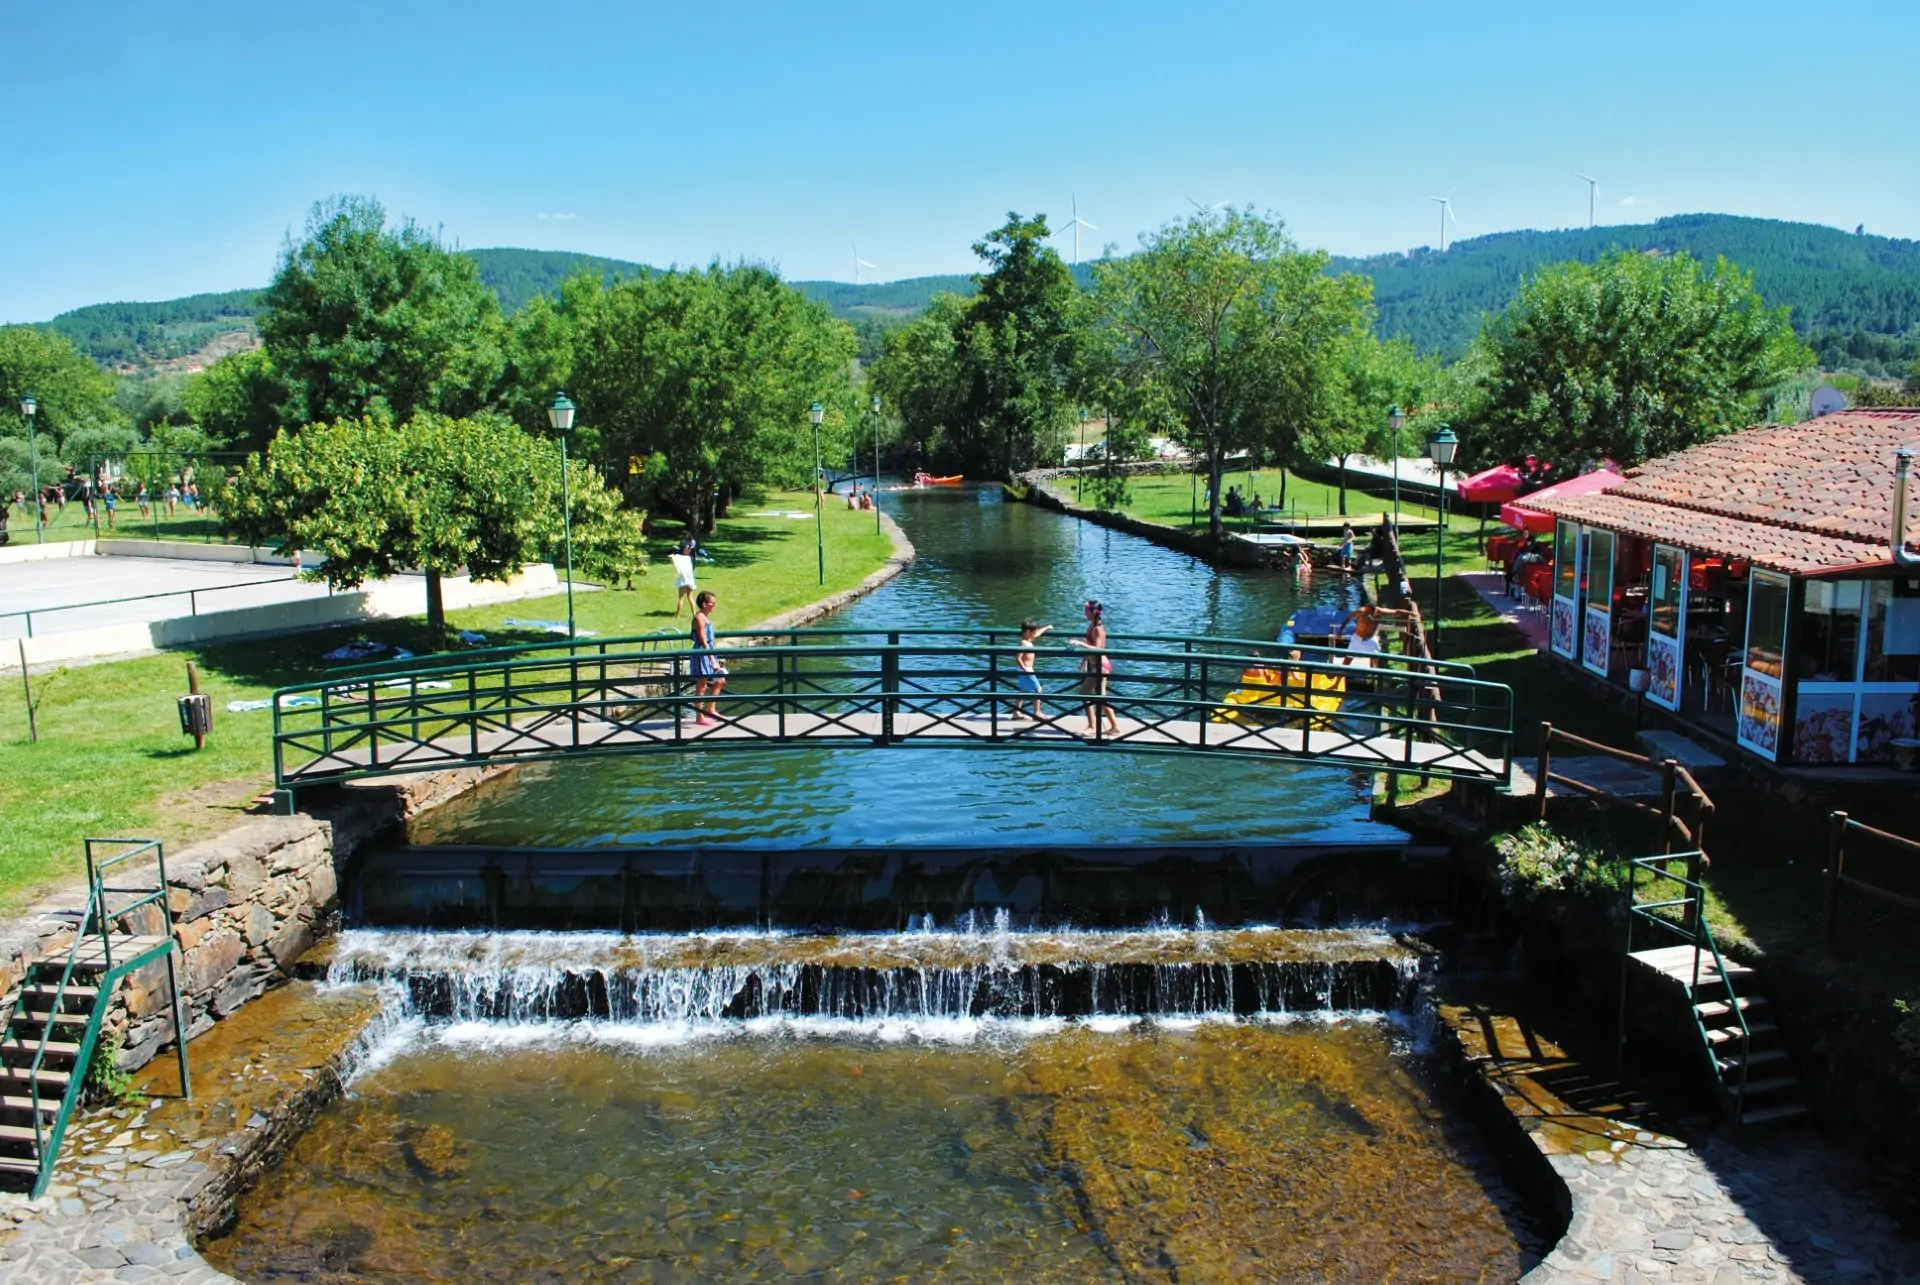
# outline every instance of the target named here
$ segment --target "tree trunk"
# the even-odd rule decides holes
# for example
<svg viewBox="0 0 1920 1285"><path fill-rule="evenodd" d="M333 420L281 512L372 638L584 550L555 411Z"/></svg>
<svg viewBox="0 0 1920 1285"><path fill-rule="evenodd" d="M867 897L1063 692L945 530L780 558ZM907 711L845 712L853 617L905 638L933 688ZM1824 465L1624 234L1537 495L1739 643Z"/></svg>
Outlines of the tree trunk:
<svg viewBox="0 0 1920 1285"><path fill-rule="evenodd" d="M1343 454L1337 457L1338 461L1338 510L1340 515L1344 517L1348 514L1347 503L1347 464L1348 456Z"/></svg>
<svg viewBox="0 0 1920 1285"><path fill-rule="evenodd" d="M445 634L446 625L441 573L438 569L427 568L425 573L426 577L426 603L428 628L438 642Z"/></svg>
<svg viewBox="0 0 1920 1285"><path fill-rule="evenodd" d="M1208 464L1210 497L1208 509L1209 535L1216 544L1222 541L1224 533L1222 518L1222 498L1224 466L1224 453L1216 437L1208 442Z"/></svg>
<svg viewBox="0 0 1920 1285"><path fill-rule="evenodd" d="M1287 506L1287 470L1283 461L1280 465L1281 486L1278 507L1284 511Z"/></svg>

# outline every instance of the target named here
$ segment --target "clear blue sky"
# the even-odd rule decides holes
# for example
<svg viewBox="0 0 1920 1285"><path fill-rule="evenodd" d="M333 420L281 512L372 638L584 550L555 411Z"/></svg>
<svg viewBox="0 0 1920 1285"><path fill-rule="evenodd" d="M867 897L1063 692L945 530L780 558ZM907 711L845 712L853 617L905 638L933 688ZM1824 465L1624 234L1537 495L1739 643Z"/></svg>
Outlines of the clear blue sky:
<svg viewBox="0 0 1920 1285"><path fill-rule="evenodd" d="M1072 194L1099 233L1084 234L1082 255L1187 211L1187 200L1253 202L1283 214L1302 243L1358 254L1435 242L1437 196L1453 191L1459 235L1584 223L1587 194L1575 171L1599 176L1603 223L1706 210L1772 216L1920 237L1920 145L1913 134L1920 5L1908 0L1609 3L1074 3L537 3L155 3L0 1L0 321L39 320L73 306L264 284L283 239L319 196L367 192L466 245L574 249L664 265L751 255L797 278L851 276L853 241L883 279L972 269L969 243L1014 208L1065 219Z"/></svg>

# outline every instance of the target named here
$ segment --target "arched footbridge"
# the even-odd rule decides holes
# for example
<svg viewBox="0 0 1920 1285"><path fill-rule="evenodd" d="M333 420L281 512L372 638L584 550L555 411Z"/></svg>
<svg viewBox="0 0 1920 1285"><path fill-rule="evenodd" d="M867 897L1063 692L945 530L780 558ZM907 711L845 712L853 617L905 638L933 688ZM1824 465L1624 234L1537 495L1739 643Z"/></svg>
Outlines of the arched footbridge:
<svg viewBox="0 0 1920 1285"><path fill-rule="evenodd" d="M814 630L719 636L717 649L731 675L706 722L695 705L695 652L684 634L570 641L445 655L367 666L274 694L275 782L286 791L376 776L511 762L662 753L733 753L819 747L928 747L1239 756L1506 784L1512 747L1512 696L1507 686L1479 678L1468 665L1386 655L1371 668L1345 666L1346 652L1227 638L1115 634L1104 655L1112 670L1099 699L1113 717L1088 722L1088 652L1042 642L1035 664L1044 693L1038 718L1017 686L1018 633L1005 630Z"/></svg>

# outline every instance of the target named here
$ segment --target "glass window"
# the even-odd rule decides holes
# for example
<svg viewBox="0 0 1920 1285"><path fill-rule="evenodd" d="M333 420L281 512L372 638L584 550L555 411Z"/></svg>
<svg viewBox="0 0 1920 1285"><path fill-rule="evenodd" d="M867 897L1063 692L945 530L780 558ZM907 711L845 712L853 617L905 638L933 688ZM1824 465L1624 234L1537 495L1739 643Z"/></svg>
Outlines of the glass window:
<svg viewBox="0 0 1920 1285"><path fill-rule="evenodd" d="M1589 569L1585 600L1588 606L1604 610L1611 610L1614 537L1612 532L1594 529L1591 533L1588 553Z"/></svg>
<svg viewBox="0 0 1920 1285"><path fill-rule="evenodd" d="M1866 641L1862 680L1871 683L1920 682L1920 648L1916 648L1915 628L1908 618L1920 616L1920 597L1895 595L1895 582L1884 580L1866 582L1864 610ZM1895 625L1890 632L1888 626L1890 617Z"/></svg>
<svg viewBox="0 0 1920 1285"><path fill-rule="evenodd" d="M1567 598L1577 597L1578 589L1577 581L1579 538L1579 529L1577 524L1560 520L1556 527L1555 556L1556 596Z"/></svg>
<svg viewBox="0 0 1920 1285"><path fill-rule="evenodd" d="M1754 572L1748 605L1745 665L1751 670L1777 679L1783 677L1782 660L1786 628L1789 581L1786 577L1764 572Z"/></svg>
<svg viewBox="0 0 1920 1285"><path fill-rule="evenodd" d="M1861 581L1808 580L1798 627L1796 655L1796 677L1805 681L1832 683L1856 682L1864 587Z"/></svg>
<svg viewBox="0 0 1920 1285"><path fill-rule="evenodd" d="M1684 552L1672 546L1654 545L1649 598L1650 625L1654 632L1670 638L1679 636L1681 595L1684 587L1682 572Z"/></svg>

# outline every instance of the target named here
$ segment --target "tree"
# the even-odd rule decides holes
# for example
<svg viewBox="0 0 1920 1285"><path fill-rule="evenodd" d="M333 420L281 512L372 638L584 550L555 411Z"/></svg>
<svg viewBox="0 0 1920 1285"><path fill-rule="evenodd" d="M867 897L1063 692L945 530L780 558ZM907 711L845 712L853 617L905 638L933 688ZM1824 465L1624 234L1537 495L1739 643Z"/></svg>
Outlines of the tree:
<svg viewBox="0 0 1920 1285"><path fill-rule="evenodd" d="M1045 241L1049 233L1044 214L1028 218L1010 212L1006 223L971 248L987 266L956 337L965 376L966 417L979 433L981 450L965 462L978 471L996 467L1010 482L1018 470L1046 458L1056 460L1073 412L1071 390L1077 364L1076 290L1068 267Z"/></svg>
<svg viewBox="0 0 1920 1285"><path fill-rule="evenodd" d="M374 418L312 425L297 433L279 432L264 457L255 454L222 489L220 510L228 526L254 543L274 543L281 553L304 551L322 556L320 572L334 588L348 588L414 568L426 574L428 623L437 632L445 629L441 576L463 572L478 580L504 580L556 548L562 536L560 463L556 446L528 435L497 415L461 419L423 415L399 429ZM623 549L621 531L602 539L601 523L624 522L615 502L589 480L581 488L587 504L576 508L576 535L590 550Z"/></svg>
<svg viewBox="0 0 1920 1285"><path fill-rule="evenodd" d="M19 407L23 397L31 395L38 405L33 428L41 461L57 456L66 436L77 429L123 423L124 417L113 403L114 379L98 368L65 337L30 326L0 326L0 436L28 439L28 427Z"/></svg>
<svg viewBox="0 0 1920 1285"><path fill-rule="evenodd" d="M1338 512L1347 515L1347 462L1352 455L1362 453L1381 459L1390 458L1397 444L1387 414L1397 404L1414 422L1437 394L1443 380L1438 360L1423 357L1404 339L1379 340L1369 333L1350 335L1329 375L1302 446L1317 458L1334 458L1338 472ZM1403 429L1398 446L1420 454L1420 429Z"/></svg>
<svg viewBox="0 0 1920 1285"><path fill-rule="evenodd" d="M808 406L820 400L828 411L820 435L824 460L845 460L857 418L849 377L856 342L850 328L761 266L714 264L706 269L658 273L605 286L596 278L583 279L563 294L573 333L569 392L578 404L582 454L601 461L618 475L632 475L634 463L665 505L702 530L709 530L727 490L757 481L805 485L812 475L814 456Z"/></svg>
<svg viewBox="0 0 1920 1285"><path fill-rule="evenodd" d="M406 423L418 411L467 416L489 406L504 367L498 301L480 278L474 262L410 220L388 229L383 206L369 198L339 197L312 207L301 243L288 243L274 278L262 297L261 336L273 368L288 387L287 421L296 424L382 414Z"/></svg>
<svg viewBox="0 0 1920 1285"><path fill-rule="evenodd" d="M264 349L253 349L227 354L187 380L180 397L188 416L220 450L262 451L287 419L284 410L291 396Z"/></svg>
<svg viewBox="0 0 1920 1285"><path fill-rule="evenodd" d="M1349 339L1368 324L1369 285L1363 278L1326 276L1326 254L1298 250L1277 218L1227 208L1200 212L1143 236L1140 252L1095 263L1095 310L1107 359L1129 384L1156 383L1180 418L1183 442L1204 456L1209 476L1209 527L1214 540L1222 538L1221 481L1228 452L1261 447L1280 459L1290 458L1301 434L1324 404L1329 373Z"/></svg>
<svg viewBox="0 0 1920 1285"><path fill-rule="evenodd" d="M953 293L940 293L920 316L885 335L884 350L871 370L871 384L900 423L903 437L923 454L950 453L957 459L965 453L960 446L967 425L966 376L961 363L957 333L971 304Z"/></svg>
<svg viewBox="0 0 1920 1285"><path fill-rule="evenodd" d="M1471 433L1463 435L1463 457L1471 465L1517 460L1530 453L1560 464L1565 472L1582 459L1606 456L1625 466L1674 452L1756 421L1770 390L1813 362L1812 354L1794 337L1785 308L1767 308L1746 274L1722 258L1709 269L1684 253L1664 257L1618 251L1593 264L1565 263L1542 270L1524 282L1519 296L1483 333L1487 362L1485 402Z"/></svg>

